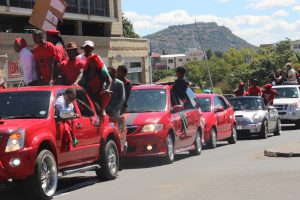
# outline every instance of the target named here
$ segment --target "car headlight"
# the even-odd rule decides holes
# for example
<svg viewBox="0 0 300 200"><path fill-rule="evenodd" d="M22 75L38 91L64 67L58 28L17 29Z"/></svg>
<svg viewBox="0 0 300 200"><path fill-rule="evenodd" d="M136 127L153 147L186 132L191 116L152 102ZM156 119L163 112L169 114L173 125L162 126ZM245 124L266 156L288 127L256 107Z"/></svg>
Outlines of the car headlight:
<svg viewBox="0 0 300 200"><path fill-rule="evenodd" d="M261 120L261 116L258 114L254 114L252 118L255 123L259 123Z"/></svg>
<svg viewBox="0 0 300 200"><path fill-rule="evenodd" d="M291 111L295 111L298 107L298 103L296 102L295 102L290 105L290 109Z"/></svg>
<svg viewBox="0 0 300 200"><path fill-rule="evenodd" d="M163 130L163 124L146 124L148 125L144 125L141 132L144 133L155 132L155 133Z"/></svg>
<svg viewBox="0 0 300 200"><path fill-rule="evenodd" d="M9 139L8 139L6 147L5 152L12 152L17 151L23 148L24 148L25 140L25 130L21 130L16 132L15 132L9 136Z"/></svg>

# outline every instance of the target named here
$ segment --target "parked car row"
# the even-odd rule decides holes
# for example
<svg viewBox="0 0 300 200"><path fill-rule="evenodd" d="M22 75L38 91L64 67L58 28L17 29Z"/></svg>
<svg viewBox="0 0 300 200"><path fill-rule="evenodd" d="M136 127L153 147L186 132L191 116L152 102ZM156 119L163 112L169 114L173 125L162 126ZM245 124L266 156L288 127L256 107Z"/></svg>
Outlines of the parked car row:
<svg viewBox="0 0 300 200"><path fill-rule="evenodd" d="M235 144L239 134L245 132L249 135L256 132L265 139L270 131L280 135L280 117L275 107L265 108L261 98L249 97L227 99L221 95L213 94L207 94L195 95L191 89L187 88L185 100L181 99L174 93L171 85L141 85L133 87L128 103L128 109L123 119L117 123L106 116L99 117L95 106L87 94L79 87L56 86L30 87L15 89L8 89L0 92L0 182L10 180L22 180L31 199L51 199L55 193L59 176L66 176L74 173L94 170L98 178L102 180L111 180L116 178L121 167L121 162L124 158L158 156L162 158L166 164L172 163L177 153L187 151L192 155L200 155L204 146L216 149L218 141L226 141L230 144ZM76 89L76 100L74 104L74 113L67 111L57 112L55 108L55 100L68 88ZM63 123L67 120L71 120L74 134L79 141L77 145L65 151L64 144L65 137ZM121 125L126 123L126 127Z"/></svg>

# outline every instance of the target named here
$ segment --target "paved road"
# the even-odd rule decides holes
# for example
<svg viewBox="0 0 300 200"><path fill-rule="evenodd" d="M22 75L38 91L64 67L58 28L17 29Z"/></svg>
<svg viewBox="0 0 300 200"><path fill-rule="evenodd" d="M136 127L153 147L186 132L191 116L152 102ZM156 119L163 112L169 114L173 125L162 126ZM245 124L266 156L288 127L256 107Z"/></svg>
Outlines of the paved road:
<svg viewBox="0 0 300 200"><path fill-rule="evenodd" d="M236 145L228 145L225 143L220 143L217 149L203 151L201 155L197 157L189 157L188 154L182 154L177 156L176 162L170 165L162 165L159 161L151 159L152 160L132 161L126 163L126 169L120 172L118 179L114 181L104 182L98 182L92 172L77 175L73 177L61 178L58 192L54 199L57 200L97 200L101 199L110 200L124 199L125 200L151 200L155 199L160 200L194 200L198 199L209 200L229 200L270 200L298 200L300 197L300 158L272 158L264 157L263 153L266 148L272 148L289 143L300 138L300 131L289 127L286 127L281 136L274 137L272 136L265 140L255 139L240 140ZM18 184L13 184L7 187L0 187L0 200L15 200L24 199L24 194Z"/></svg>

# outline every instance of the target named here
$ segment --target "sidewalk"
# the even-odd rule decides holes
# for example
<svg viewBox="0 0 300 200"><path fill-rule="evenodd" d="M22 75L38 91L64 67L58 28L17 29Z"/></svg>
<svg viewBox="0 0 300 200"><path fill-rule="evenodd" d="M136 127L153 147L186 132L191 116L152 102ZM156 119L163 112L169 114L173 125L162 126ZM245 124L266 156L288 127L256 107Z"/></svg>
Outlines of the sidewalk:
<svg viewBox="0 0 300 200"><path fill-rule="evenodd" d="M300 140L296 140L298 141L294 141L278 146L276 146L271 149L266 149L264 152L264 156L271 157L300 157Z"/></svg>

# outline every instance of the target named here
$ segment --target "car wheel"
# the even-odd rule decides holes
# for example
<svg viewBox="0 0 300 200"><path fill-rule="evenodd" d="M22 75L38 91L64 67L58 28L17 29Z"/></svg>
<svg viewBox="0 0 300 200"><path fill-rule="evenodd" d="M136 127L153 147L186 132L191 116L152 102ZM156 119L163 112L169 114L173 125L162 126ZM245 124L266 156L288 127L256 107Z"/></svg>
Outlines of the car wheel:
<svg viewBox="0 0 300 200"><path fill-rule="evenodd" d="M237 134L236 125L233 125L232 128L232 132L231 136L228 140L228 143L231 144L235 144L237 140Z"/></svg>
<svg viewBox="0 0 300 200"><path fill-rule="evenodd" d="M279 136L281 133L281 121L282 120L278 119L276 125L276 129L274 133L275 136Z"/></svg>
<svg viewBox="0 0 300 200"><path fill-rule="evenodd" d="M189 151L190 155L194 156L199 155L201 154L202 148L202 143L201 136L199 130L197 130L196 136L194 144L195 148L194 150Z"/></svg>
<svg viewBox="0 0 300 200"><path fill-rule="evenodd" d="M213 128L212 127L210 135L210 139L208 143L208 148L213 149L217 147L217 134L215 129Z"/></svg>
<svg viewBox="0 0 300 200"><path fill-rule="evenodd" d="M166 164L171 164L174 160L175 156L174 149L174 142L172 136L169 134L168 134L166 142L167 155L165 156L164 160Z"/></svg>
<svg viewBox="0 0 300 200"><path fill-rule="evenodd" d="M57 171L57 166L56 161L53 155L50 151L46 150L42 150L38 155L36 160L35 163L35 167L33 176L31 176L24 180L24 186L25 190L31 198L30 199L48 200L52 198L56 192L58 180Z"/></svg>
<svg viewBox="0 0 300 200"><path fill-rule="evenodd" d="M261 127L260 136L261 139L267 139L268 135L268 131L267 120L264 120Z"/></svg>
<svg viewBox="0 0 300 200"><path fill-rule="evenodd" d="M96 170L97 177L101 180L106 180L104 181L116 179L117 175L118 175L119 161L119 156L117 147L114 141L113 140L109 140L105 146L103 151L102 152L100 160L100 166L101 168Z"/></svg>

